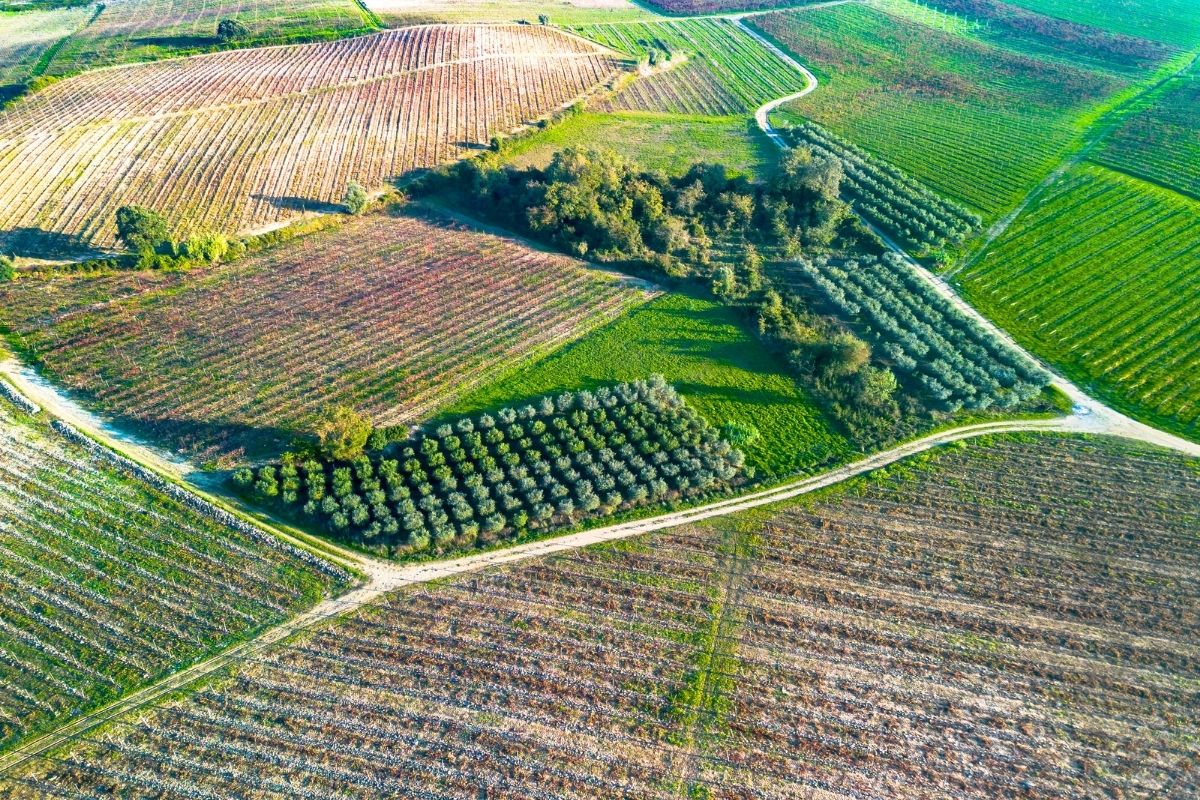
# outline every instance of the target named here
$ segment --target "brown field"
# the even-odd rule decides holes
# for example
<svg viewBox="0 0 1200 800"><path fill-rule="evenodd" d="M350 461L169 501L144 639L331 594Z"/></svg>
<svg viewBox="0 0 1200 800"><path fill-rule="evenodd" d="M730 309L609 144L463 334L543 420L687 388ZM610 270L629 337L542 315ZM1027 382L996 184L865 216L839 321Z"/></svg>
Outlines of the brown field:
<svg viewBox="0 0 1200 800"><path fill-rule="evenodd" d="M303 431L327 403L352 404L382 425L415 421L466 389L609 319L650 295L568 257L533 250L511 239L480 233L445 219L373 215L236 262L186 274L129 273L38 281L27 279L0 290L0 320L16 329L54 377L91 397L100 409L202 459L249 449L274 453Z"/></svg>
<svg viewBox="0 0 1200 800"><path fill-rule="evenodd" d="M516 128L568 103L616 74L620 63L596 45L547 28L527 26L427 26L322 44L246 50L95 71L56 84L0 116L0 248L31 240L43 249L112 245L115 209L133 201L162 211L180 236L195 230L240 231L278 223L306 210L327 210L340 200L351 178L373 189L410 170L456 158L486 143L495 132Z"/></svg>
<svg viewBox="0 0 1200 800"><path fill-rule="evenodd" d="M909 798L1193 798L1200 789L1195 702L1200 672L1200 546L1196 545L1200 475L1194 462L1110 440L1004 438L894 467L891 476L801 505L581 551L416 590L274 649L182 698L124 719L0 785L4 798L119 797L720 798L800 798L890 800Z"/></svg>

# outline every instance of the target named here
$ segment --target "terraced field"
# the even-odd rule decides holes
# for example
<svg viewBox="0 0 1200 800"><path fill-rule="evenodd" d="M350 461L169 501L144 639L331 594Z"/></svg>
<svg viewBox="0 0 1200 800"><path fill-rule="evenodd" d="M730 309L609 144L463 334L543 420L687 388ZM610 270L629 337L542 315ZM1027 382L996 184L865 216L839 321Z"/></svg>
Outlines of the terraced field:
<svg viewBox="0 0 1200 800"><path fill-rule="evenodd" d="M330 39L379 30L374 20L353 0L173 0L107 0L94 22L64 44L47 64L47 75L69 75L88 69L215 49L235 44L241 46ZM224 43L215 35L218 22L224 19L235 19L244 24L248 32L238 43Z"/></svg>
<svg viewBox="0 0 1200 800"><path fill-rule="evenodd" d="M32 239L41 249L112 245L115 209L132 201L162 211L179 237L196 230L238 231L278 223L306 210L325 210L341 199L350 178L374 189L409 170L454 159L487 142L494 132L509 130L563 106L618 73L619 61L583 40L548 28L520 26L435 26L414 28L323 44L238 51L93 72L55 84L0 117L0 249L14 249L14 242Z"/></svg>
<svg viewBox="0 0 1200 800"><path fill-rule="evenodd" d="M1086 164L1070 171L1026 210L977 262L957 276L970 300L1020 340L1105 399L1139 417L1194 440L1200 435L1200 339L1195 321L1200 313L1200 202L1099 166Z"/></svg>
<svg viewBox="0 0 1200 800"><path fill-rule="evenodd" d="M102 703L316 603L341 583L308 565L265 534L251 536L184 505L108 461L72 443L0 399L0 685L0 745L10 745L26 735Z"/></svg>
<svg viewBox="0 0 1200 800"><path fill-rule="evenodd" d="M639 58L646 58L653 49L660 64L667 60L675 61L676 65L635 81L612 101L611 108L618 110L633 110L696 114L724 115L747 112L774 98L800 91L806 84L804 77L788 64L763 47L731 21L723 19L703 19L672 22L601 25L576 27L577 32L612 49Z"/></svg>
<svg viewBox="0 0 1200 800"><path fill-rule="evenodd" d="M1109 440L996 440L894 468L888 479L821 501L593 548L413 590L271 649L185 696L122 719L0 785L12 800L80 795L137 798L292 796L477 798L483 786L488 797L733 798L853 797L874 800L931 797L1184 798L1197 792L1198 727L1190 708L1197 667L1200 550L1194 540L1200 477L1186 460Z"/></svg>
<svg viewBox="0 0 1200 800"><path fill-rule="evenodd" d="M1111 168L1126 172L1200 199L1200 73L1193 69L1192 73L1174 79L1163 90L1151 96L1136 113L1129 116L1122 126L1109 136L1093 159Z"/></svg>
<svg viewBox="0 0 1200 800"><path fill-rule="evenodd" d="M817 91L787 107L888 161L947 196L980 212L987 222L1011 208L1061 161L1078 131L1075 121L1124 84L1115 76L1003 49L856 3L824 8L756 16L747 21L797 54L800 61L818 72L822 84Z"/></svg>
<svg viewBox="0 0 1200 800"><path fill-rule="evenodd" d="M553 255L440 218L369 216L268 252L205 271L171 275L125 273L96 278L62 278L43 283L25 279L0 291L6 311L0 312L56 378L92 397L99 408L202 460L241 451L276 452L308 427L326 404L351 404L384 425L415 421L470 386L608 320L650 295L567 257Z"/></svg>

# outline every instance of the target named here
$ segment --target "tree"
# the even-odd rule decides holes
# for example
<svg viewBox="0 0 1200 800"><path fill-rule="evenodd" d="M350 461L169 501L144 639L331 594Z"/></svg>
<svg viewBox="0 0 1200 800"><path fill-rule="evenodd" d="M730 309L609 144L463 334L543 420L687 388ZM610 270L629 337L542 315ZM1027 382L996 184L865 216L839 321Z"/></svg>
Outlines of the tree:
<svg viewBox="0 0 1200 800"><path fill-rule="evenodd" d="M538 18L539 24L544 25L549 25L551 20L548 14L542 13L544 14L539 14Z"/></svg>
<svg viewBox="0 0 1200 800"><path fill-rule="evenodd" d="M759 438L759 430L752 424L731 421L722 425L720 429L720 436L735 447L742 447Z"/></svg>
<svg viewBox="0 0 1200 800"><path fill-rule="evenodd" d="M169 240L169 230L166 220L156 212L140 206L130 205L120 207L116 213L117 236L129 249L141 253L152 252Z"/></svg>
<svg viewBox="0 0 1200 800"><path fill-rule="evenodd" d="M341 461L353 460L361 455L372 431L372 425L370 421L348 406L339 405L328 408L318 422L315 429L322 449L328 457ZM335 493L337 474L335 471Z"/></svg>
<svg viewBox="0 0 1200 800"><path fill-rule="evenodd" d="M343 200L345 207L349 214L356 215L361 214L365 209L369 201L368 193L364 187L356 181L352 180L347 184L346 191Z"/></svg>
<svg viewBox="0 0 1200 800"><path fill-rule="evenodd" d="M860 371L856 377L855 393L858 400L861 404L875 408L882 407L890 402L898 387L898 382L893 372L886 368L878 368L867 366Z"/></svg>
<svg viewBox="0 0 1200 800"><path fill-rule="evenodd" d="M227 18L219 21L216 29L217 35L221 40L226 42L245 37L250 34L249 28L243 23L237 19Z"/></svg>
<svg viewBox="0 0 1200 800"><path fill-rule="evenodd" d="M825 373L832 376L841 376L850 375L857 372L866 365L870 357L870 348L865 342L850 333L840 333L831 339L828 344L826 353L822 363Z"/></svg>
<svg viewBox="0 0 1200 800"><path fill-rule="evenodd" d="M15 266L13 260L7 256L0 255L0 283L9 282L15 279L16 273Z"/></svg>

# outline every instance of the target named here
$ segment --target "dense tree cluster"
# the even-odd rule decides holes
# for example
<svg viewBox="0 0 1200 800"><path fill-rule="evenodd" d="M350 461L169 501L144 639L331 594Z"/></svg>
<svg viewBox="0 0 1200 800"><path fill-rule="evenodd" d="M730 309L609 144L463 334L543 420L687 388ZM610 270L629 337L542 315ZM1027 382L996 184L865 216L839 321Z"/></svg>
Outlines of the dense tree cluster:
<svg viewBox="0 0 1200 800"><path fill-rule="evenodd" d="M648 380L540 399L536 404L441 424L434 431L343 462L324 453L309 458L288 454L279 463L235 472L234 482L261 502L277 504L316 522L336 536L388 555L448 550L492 542L641 506L697 497L728 488L749 473L742 455L690 408L660 376Z"/></svg>
<svg viewBox="0 0 1200 800"><path fill-rule="evenodd" d="M862 216L911 251L919 254L957 244L981 227L981 217L946 200L900 170L811 122L788 129L787 136L793 146L806 148L818 156L837 159L843 166L842 191Z"/></svg>
<svg viewBox="0 0 1200 800"><path fill-rule="evenodd" d="M825 259L800 262L801 270L847 318L867 328L892 368L912 378L933 407L941 410L1011 408L1035 398L1049 382L1049 374L1000 341L955 308L896 255L888 253L882 259L864 258L836 266Z"/></svg>
<svg viewBox="0 0 1200 800"><path fill-rule="evenodd" d="M426 184L439 191L457 190L460 199L483 214L575 254L603 261L645 260L674 277L714 269L714 247L716 242L778 247L791 254L829 246L849 217L849 208L839 197L841 166L836 159L818 156L801 147L788 152L775 178L769 184L756 184L743 177L732 177L722 165L698 164L679 177L646 171L610 151L570 148L557 152L546 169L505 167L488 158L460 162Z"/></svg>

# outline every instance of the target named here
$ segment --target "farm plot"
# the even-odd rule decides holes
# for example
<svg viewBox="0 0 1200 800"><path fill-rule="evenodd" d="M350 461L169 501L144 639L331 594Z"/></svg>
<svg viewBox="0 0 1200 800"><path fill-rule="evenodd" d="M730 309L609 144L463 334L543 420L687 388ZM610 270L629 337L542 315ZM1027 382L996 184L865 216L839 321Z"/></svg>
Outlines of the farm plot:
<svg viewBox="0 0 1200 800"><path fill-rule="evenodd" d="M72 443L0 400L0 685L0 747L106 701L317 602L340 585L264 534L258 539L185 506L105 460Z"/></svg>
<svg viewBox="0 0 1200 800"><path fill-rule="evenodd" d="M779 41L820 74L821 88L788 107L886 160L950 198L994 219L1009 209L1059 163L1078 131L1075 121L1123 84L1111 75L1017 53L856 3L799 12L783 12L751 18L748 22Z"/></svg>
<svg viewBox="0 0 1200 800"><path fill-rule="evenodd" d="M100 409L144 429L151 435L206 459L248 448L253 453L277 452L302 433L327 404L351 404L383 426L413 421L478 382L584 332L648 297L648 293L566 257L550 254L440 218L369 216L256 256L200 272L164 277L65 278L42 284L26 279L1 290L8 321L56 378L91 397ZM93 307L92 302L110 291L116 298Z"/></svg>
<svg viewBox="0 0 1200 800"><path fill-rule="evenodd" d="M542 14L549 16L551 24L564 25L648 18L656 15L630 0L473 0L466 2L459 0L365 0L365 5L390 27L437 22L537 22Z"/></svg>
<svg viewBox="0 0 1200 800"><path fill-rule="evenodd" d="M1119 4L1105 0L1012 0L1014 4L1048 15L1132 36L1136 36L1184 47L1192 47L1200 42L1200 19L1192 0L1123 0Z"/></svg>
<svg viewBox="0 0 1200 800"><path fill-rule="evenodd" d="M0 12L0 102L5 99L4 93L12 84L20 84L33 76L35 66L47 55L51 47L83 26L92 14L91 9L85 7L16 12Z"/></svg>
<svg viewBox="0 0 1200 800"><path fill-rule="evenodd" d="M94 22L67 42L47 64L46 74L58 76L74 74L88 69L211 50L232 45L245 46L336 38L378 30L378 26L354 0L175 0L108 0ZM218 21L233 18L246 26L247 34L232 42L223 42L216 34Z"/></svg>
<svg viewBox="0 0 1200 800"><path fill-rule="evenodd" d="M1200 310L1200 202L1099 166L1086 164L1069 172L1025 211L979 260L956 277L973 303L1029 347L1062 368L1069 376L1133 415L1192 439L1200 436L1200 342L1196 323Z"/></svg>
<svg viewBox="0 0 1200 800"><path fill-rule="evenodd" d="M80 245L104 246L113 243L115 209L132 201L162 211L179 237L198 230L238 231L283 221L305 210L326 210L341 199L350 178L373 188L413 168L433 165L463 155L499 131L510 130L565 105L615 74L621 63L584 40L548 28L523 26L427 26L315 45L247 50L98 71L54 84L0 118L0 248L18 232L32 230Z"/></svg>
<svg viewBox="0 0 1200 800"><path fill-rule="evenodd" d="M893 476L834 498L584 550L413 590L266 652L190 695L123 719L1 784L12 800L55 798L68 785L81 795L158 798L307 795L374 798L387 791L409 797L500 798L777 798L850 796L872 800L920 798L1183 798L1196 792L1197 724L1190 709L1197 667L1200 550L1194 540L1200 478L1184 459L1108 441L1003 439L892 468Z"/></svg>
<svg viewBox="0 0 1200 800"><path fill-rule="evenodd" d="M1193 74L1174 79L1110 135L1092 158L1100 163L1190 195L1200 201L1200 78Z"/></svg>
<svg viewBox="0 0 1200 800"><path fill-rule="evenodd" d="M611 109L667 112L689 114L729 115L753 110L768 100L798 91L806 85L805 78L790 65L762 46L731 21L724 19L702 19L668 22L582 26L575 29L580 34L611 48L638 58L646 58L654 50L656 65L679 59L674 66L637 80L611 101Z"/></svg>

